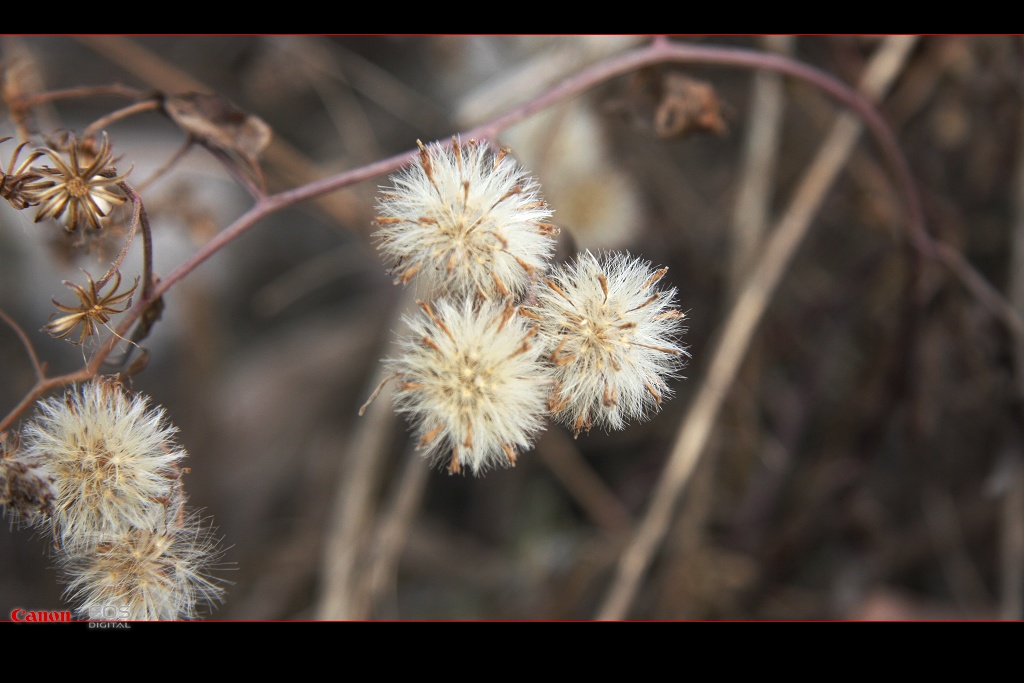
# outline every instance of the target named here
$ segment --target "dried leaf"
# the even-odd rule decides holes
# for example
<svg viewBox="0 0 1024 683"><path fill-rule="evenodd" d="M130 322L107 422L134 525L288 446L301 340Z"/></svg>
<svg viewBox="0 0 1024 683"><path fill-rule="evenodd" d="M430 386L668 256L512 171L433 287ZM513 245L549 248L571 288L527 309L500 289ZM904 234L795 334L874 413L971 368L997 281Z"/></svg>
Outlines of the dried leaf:
<svg viewBox="0 0 1024 683"><path fill-rule="evenodd" d="M679 137L703 130L721 134L728 129L722 115L723 105L716 92L710 84L690 78L680 73L667 73L662 84L662 95L654 116L654 125L656 133L663 138Z"/></svg>
<svg viewBox="0 0 1024 683"><path fill-rule="evenodd" d="M270 143L272 133L270 127L261 119L238 108L220 96L198 93L189 93L184 95L168 96L163 100L163 110L176 124L196 141L224 160L238 163L248 176L256 180L263 186L263 175L258 163L259 156Z"/></svg>

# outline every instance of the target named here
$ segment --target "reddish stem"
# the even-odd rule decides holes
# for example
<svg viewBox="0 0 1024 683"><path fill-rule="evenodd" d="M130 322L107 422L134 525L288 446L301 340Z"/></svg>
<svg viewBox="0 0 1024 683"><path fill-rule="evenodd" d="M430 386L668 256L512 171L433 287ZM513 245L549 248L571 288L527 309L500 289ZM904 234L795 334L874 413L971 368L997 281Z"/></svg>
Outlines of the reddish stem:
<svg viewBox="0 0 1024 683"><path fill-rule="evenodd" d="M605 59L573 75L531 100L463 134L465 138L494 139L506 128L546 108L580 94L609 80L649 66L664 63L699 63L770 70L800 79L818 88L855 112L865 123L879 144L886 159L893 165L908 211L910 237L915 247L925 255L934 256L934 242L925 229L923 213L908 165L892 130L871 103L853 88L825 72L785 56L746 49L680 44L659 37L649 45ZM82 370L38 383L31 393L0 425L0 430L6 426L36 398L51 388L90 377L97 373L103 362L151 303L212 256L270 214L303 201L398 169L410 161L417 150L410 150L365 166L333 175L281 193L258 197L252 208L219 233L140 298L122 318L117 329Z"/></svg>

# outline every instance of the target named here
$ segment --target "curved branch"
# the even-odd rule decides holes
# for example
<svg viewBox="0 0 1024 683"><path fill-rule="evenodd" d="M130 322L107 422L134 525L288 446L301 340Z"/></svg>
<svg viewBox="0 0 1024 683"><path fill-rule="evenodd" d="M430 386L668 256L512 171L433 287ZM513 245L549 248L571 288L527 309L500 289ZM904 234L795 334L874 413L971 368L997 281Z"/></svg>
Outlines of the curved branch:
<svg viewBox="0 0 1024 683"><path fill-rule="evenodd" d="M908 234L915 248L925 255L958 266L953 271L975 295L984 294L977 284L979 276L966 261L953 258L936 244L926 231L923 212L908 164L891 129L873 105L853 88L821 70L787 57L748 49L681 44L662 38L653 40L650 45L607 58L581 71L514 109L464 133L467 138L491 139L510 126L550 106L583 93L609 80L648 66L664 63L696 63L769 70L802 80L819 89L853 111L867 126L893 170L908 211ZM259 197L251 208L182 263L123 315L115 335L111 336L83 369L48 381L48 388L80 380L96 374L107 356L152 303L214 254L247 231L265 217L279 210L377 176L393 172L409 162L416 150L411 149L374 163L327 177L274 195ZM995 315L1015 331L1024 329L1024 324L1012 308L989 306ZM2 424L8 424L24 407L24 400ZM965 277L965 272L978 277Z"/></svg>
<svg viewBox="0 0 1024 683"><path fill-rule="evenodd" d="M150 99L137 102L115 111L102 117L91 124L83 131L83 138L87 138L97 133L102 130L107 126L117 121L139 113L159 110L161 102L157 99Z"/></svg>
<svg viewBox="0 0 1024 683"><path fill-rule="evenodd" d="M119 84L100 86L87 86L49 91L42 93L21 96L16 99L13 104L25 109L61 100L84 98L107 95L139 100L148 97L150 93L134 88Z"/></svg>
<svg viewBox="0 0 1024 683"><path fill-rule="evenodd" d="M520 106L464 133L467 138L492 139L508 127L546 108L587 91L611 79L645 67L665 62L700 63L771 70L801 79L820 89L854 111L874 135L887 159L895 168L902 193L907 204L911 235L917 247L928 255L932 255L932 241L925 230L923 213L908 165L891 129L870 101L853 88L820 70L788 57L745 49L678 44L656 40L652 45L610 57L574 75ZM257 201L253 208L216 236L163 280L153 293L159 296L215 253L252 227L261 219L287 206L399 169L414 157L416 150L410 150L368 165L331 176ZM129 323L136 318L143 300L124 319Z"/></svg>

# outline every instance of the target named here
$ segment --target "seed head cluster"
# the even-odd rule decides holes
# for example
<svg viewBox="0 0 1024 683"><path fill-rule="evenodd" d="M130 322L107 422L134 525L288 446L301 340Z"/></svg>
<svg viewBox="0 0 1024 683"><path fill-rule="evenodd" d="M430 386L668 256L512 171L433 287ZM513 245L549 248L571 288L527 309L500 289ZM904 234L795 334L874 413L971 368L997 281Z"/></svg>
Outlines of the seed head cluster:
<svg viewBox="0 0 1024 683"><path fill-rule="evenodd" d="M592 428L623 429L629 421L649 418L672 393L667 379L677 376L688 354L681 342L683 314L674 307L675 289L657 288L667 271L625 254L584 254L557 268L550 264L556 227L547 222L553 213L540 198L538 184L514 164L506 149L493 155L485 145L454 139L450 148L423 145L410 167L396 175L382 193L377 217L379 248L398 283L425 282L431 300L418 302L423 312L405 320L411 333L399 341L399 355L384 361L398 387L393 397L397 411L408 416L425 457L448 463L449 473L471 470L475 475L495 466L514 466L519 453L531 447L548 417L565 424L577 435Z"/></svg>
<svg viewBox="0 0 1024 683"><path fill-rule="evenodd" d="M221 598L223 585L209 574L222 555L212 529L197 513L188 513L182 478L185 453L164 410L123 388L116 379L100 378L72 387L62 396L37 401L35 415L19 431L0 432L0 505L12 522L45 528L52 539L56 563L67 585L66 593L84 619L115 606L132 619L190 619ZM67 134L22 155L29 142L19 144L0 174L0 197L16 210L37 207L35 221L58 220L70 234L83 229L91 236L102 229L112 206L126 203L125 174L118 173L107 134L82 138ZM79 300L73 305L53 300L58 312L42 330L81 345L129 307L139 279L123 289L121 275L116 266L97 282L86 272L84 285L65 282Z"/></svg>
<svg viewBox="0 0 1024 683"><path fill-rule="evenodd" d="M208 575L209 566L219 558L214 540L197 515L186 515L181 464L187 454L175 440L176 428L168 422L164 409L152 407L145 397L129 394L113 380L104 379L77 386L61 397L39 401L35 418L24 427L16 460L32 473L28 481L47 482L46 495L36 496L47 503L36 519L51 528L61 567L68 583L67 593L77 602L80 613L86 617L92 605L129 606L132 619L186 619L195 616L198 606L219 598L221 589Z"/></svg>

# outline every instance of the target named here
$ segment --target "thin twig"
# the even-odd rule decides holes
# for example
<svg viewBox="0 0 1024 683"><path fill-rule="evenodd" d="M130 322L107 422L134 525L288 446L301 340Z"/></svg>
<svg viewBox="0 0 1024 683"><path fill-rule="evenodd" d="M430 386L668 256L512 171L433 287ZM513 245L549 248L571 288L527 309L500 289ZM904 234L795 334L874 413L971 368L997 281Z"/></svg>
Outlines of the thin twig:
<svg viewBox="0 0 1024 683"><path fill-rule="evenodd" d="M139 226L141 209L141 199L138 195L130 196L133 209L131 222L128 234L122 247L118 255L112 263L108 270L96 283L97 290L101 289L119 270L130 249ZM127 183L122 182L118 184L124 189Z"/></svg>
<svg viewBox="0 0 1024 683"><path fill-rule="evenodd" d="M649 566L669 527L677 501L704 449L720 409L737 373L753 335L782 276L807 232L810 222L853 148L862 126L854 116L842 113L804 175L786 212L764 246L761 258L754 268L730 311L704 380L693 399L681 426L664 472L653 495L651 504L619 562L616 575L599 612L599 619L621 619L626 616ZM871 95L879 98L898 74L916 38L912 37L889 37L879 48L866 71L863 88Z"/></svg>
<svg viewBox="0 0 1024 683"><path fill-rule="evenodd" d="M137 188L137 192L142 192L158 179L168 172L175 165L189 152L195 142L191 137L187 137L179 148L172 157L158 168L147 178L138 184Z"/></svg>
<svg viewBox="0 0 1024 683"><path fill-rule="evenodd" d="M92 363L86 368L53 378L39 380L20 402L0 423L0 431L4 430L14 423L23 412L33 405L40 398L50 391L68 384L88 380L96 374L96 370L92 369Z"/></svg>
<svg viewBox="0 0 1024 683"><path fill-rule="evenodd" d="M143 264L142 277L143 283L142 298L151 298L153 285L153 247L151 231L147 213L140 195L126 181L122 181L117 184L132 203L133 211L131 228L124 246L108 271L97 283L99 289L118 270L130 247L137 230L141 225L143 240Z"/></svg>
<svg viewBox="0 0 1024 683"><path fill-rule="evenodd" d="M159 110L160 106L159 100L155 99L151 99L135 103L110 113L102 117L91 124L83 131L83 137L88 138L117 121L139 113Z"/></svg>
<svg viewBox="0 0 1024 683"><path fill-rule="evenodd" d="M552 428L545 432L537 443L535 451L540 459L545 464L596 526L600 527L610 538L619 538L631 528L631 518L627 509L582 457L574 441L561 428Z"/></svg>
<svg viewBox="0 0 1024 683"><path fill-rule="evenodd" d="M147 212L141 198L130 185L125 182L119 184L125 192L132 198L133 204L137 202L139 221L142 230L143 244L143 283L142 298L149 300L155 299L152 292L156 277L153 270L153 243L151 230Z"/></svg>
<svg viewBox="0 0 1024 683"><path fill-rule="evenodd" d="M396 415L387 399L371 404L357 423L355 431L347 446L325 535L321 593L317 608L317 619L354 619L365 597L361 595L364 573L368 568L368 554L373 542L371 531L374 527L376 494L394 431L390 426ZM386 329L395 329L401 325L400 311L408 309L414 294L404 291L391 315L391 324ZM388 370L380 365L373 382L374 387Z"/></svg>
<svg viewBox="0 0 1024 683"><path fill-rule="evenodd" d="M2 320L15 332L28 354L30 359L38 382L45 380L45 368L41 363L29 338L22 328L4 311L0 308L0 320Z"/></svg>
<svg viewBox="0 0 1024 683"><path fill-rule="evenodd" d="M640 68L665 61L706 63L769 69L807 80L855 111L871 129L890 162L896 167L899 183L908 206L910 230L915 246L928 253L933 252L933 243L925 230L919 201L908 166L892 131L866 98L827 74L795 60L750 50L657 43L652 46L614 56L581 72L517 108L465 133L466 138L493 139L499 132L538 111L590 89L604 81ZM226 245L251 228L263 218L285 207L398 169L412 159L417 150L410 150L365 166L333 175L287 191L265 197L163 279L153 295L159 296ZM126 315L123 325L127 326L141 311L141 302Z"/></svg>
<svg viewBox="0 0 1024 683"><path fill-rule="evenodd" d="M68 99L80 99L99 96L110 95L138 100L150 96L147 92L119 84L98 86L87 86L56 90L25 96L18 97L12 104L25 109L32 108L40 105Z"/></svg>
<svg viewBox="0 0 1024 683"><path fill-rule="evenodd" d="M738 191L731 228L732 236L730 290L735 294L740 288L743 278L756 258L757 249L769 220L771 199L784 102L783 97L782 82L777 73L755 73L751 87L751 112L744 142L743 158L739 171ZM777 52L789 52L792 48L793 36L769 36L764 39L765 47L774 47Z"/></svg>

